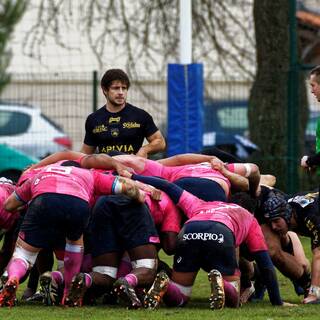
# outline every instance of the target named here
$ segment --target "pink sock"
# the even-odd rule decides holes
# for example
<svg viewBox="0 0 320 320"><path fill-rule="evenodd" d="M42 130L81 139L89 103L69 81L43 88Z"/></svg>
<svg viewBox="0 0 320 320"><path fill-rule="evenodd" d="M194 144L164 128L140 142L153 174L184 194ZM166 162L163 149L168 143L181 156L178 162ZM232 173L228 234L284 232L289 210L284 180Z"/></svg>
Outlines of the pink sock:
<svg viewBox="0 0 320 320"><path fill-rule="evenodd" d="M136 276L137 275L135 275L131 273L128 274L124 277L132 287L134 287L138 284L138 280Z"/></svg>
<svg viewBox="0 0 320 320"><path fill-rule="evenodd" d="M25 260L18 258L12 258L8 265L7 270L8 274L8 278L17 277L19 280L27 273L29 265L28 264Z"/></svg>
<svg viewBox="0 0 320 320"><path fill-rule="evenodd" d="M171 307L182 306L187 303L187 302L189 299L189 297L184 295L176 285L171 281L170 281L165 295L164 295L163 299L166 305Z"/></svg>
<svg viewBox="0 0 320 320"><path fill-rule="evenodd" d="M84 255L81 268L81 271L87 273L92 271L92 258L91 254L88 254Z"/></svg>
<svg viewBox="0 0 320 320"><path fill-rule="evenodd" d="M53 279L58 285L62 285L64 281L64 279L63 274L59 271L55 271L51 272L51 275Z"/></svg>
<svg viewBox="0 0 320 320"><path fill-rule="evenodd" d="M86 273L84 274L85 276L85 284L87 288L90 288L92 284L92 278L90 274Z"/></svg>
<svg viewBox="0 0 320 320"><path fill-rule="evenodd" d="M120 262L118 269L117 276L117 278L124 277L132 270L132 266L130 261L124 260L122 259Z"/></svg>
<svg viewBox="0 0 320 320"><path fill-rule="evenodd" d="M81 267L83 255L83 247L79 245L75 245L67 244L65 249L64 264L64 281L65 283L64 294L68 294L67 293L71 284L72 279L75 274L79 273Z"/></svg>
<svg viewBox="0 0 320 320"><path fill-rule="evenodd" d="M226 306L235 308L239 307L239 302L240 298L239 293L234 286L230 284L231 283L223 279L224 285L225 296L226 302Z"/></svg>

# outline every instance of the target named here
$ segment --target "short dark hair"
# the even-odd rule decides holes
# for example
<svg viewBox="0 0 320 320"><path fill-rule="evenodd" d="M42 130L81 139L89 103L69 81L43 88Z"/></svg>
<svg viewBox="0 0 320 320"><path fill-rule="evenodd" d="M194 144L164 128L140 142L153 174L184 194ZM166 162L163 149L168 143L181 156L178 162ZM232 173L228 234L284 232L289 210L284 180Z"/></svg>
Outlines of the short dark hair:
<svg viewBox="0 0 320 320"><path fill-rule="evenodd" d="M237 192L233 194L232 194L229 200L229 202L237 204L242 207L244 208L253 214L254 214L255 211L258 205L258 200L255 198L251 197L248 193L244 192Z"/></svg>
<svg viewBox="0 0 320 320"><path fill-rule="evenodd" d="M102 78L100 83L102 88L105 89L109 89L110 86L113 81L119 81L126 84L128 89L129 89L130 85L130 81L128 76L123 70L119 69L110 69L106 71Z"/></svg>
<svg viewBox="0 0 320 320"><path fill-rule="evenodd" d="M320 85L320 65L318 66L317 66L310 71L310 76L313 75L317 76L316 77L317 84L318 82Z"/></svg>

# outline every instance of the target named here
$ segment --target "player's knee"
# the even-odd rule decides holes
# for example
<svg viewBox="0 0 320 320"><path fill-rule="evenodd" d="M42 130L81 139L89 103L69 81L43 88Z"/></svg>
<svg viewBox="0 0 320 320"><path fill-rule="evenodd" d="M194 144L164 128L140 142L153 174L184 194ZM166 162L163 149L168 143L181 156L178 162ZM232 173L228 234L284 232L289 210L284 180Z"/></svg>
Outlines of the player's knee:
<svg viewBox="0 0 320 320"><path fill-rule="evenodd" d="M32 252L25 249L21 246L17 244L17 245L13 254L13 259L20 259L24 261L28 267L28 269L31 269L33 265L34 265L38 255L38 252Z"/></svg>

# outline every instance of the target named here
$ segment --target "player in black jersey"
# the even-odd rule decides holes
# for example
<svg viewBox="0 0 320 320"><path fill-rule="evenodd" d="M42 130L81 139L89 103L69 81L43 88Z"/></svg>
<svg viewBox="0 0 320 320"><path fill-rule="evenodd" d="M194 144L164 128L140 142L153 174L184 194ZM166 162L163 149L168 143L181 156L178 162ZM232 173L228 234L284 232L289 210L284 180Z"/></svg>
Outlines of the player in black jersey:
<svg viewBox="0 0 320 320"><path fill-rule="evenodd" d="M318 209L319 193L317 192L310 193L304 192L284 201L283 197L276 196L272 197L264 203L264 216L273 231L280 235L285 235L290 229L301 235L306 236L311 238L312 259L311 284L307 297L303 301L303 303L308 304L320 303L320 214Z"/></svg>
<svg viewBox="0 0 320 320"><path fill-rule="evenodd" d="M81 151L87 154L92 154L97 150L98 153L109 153L115 151L130 154L136 154L145 158L149 155L164 150L166 145L163 137L160 131L155 124L151 115L144 110L127 103L127 93L130 86L130 82L126 73L119 69L110 69L103 76L101 82L102 91L106 99L106 104L95 112L88 116L85 125L86 133ZM146 137L148 144L143 146L143 142Z"/></svg>

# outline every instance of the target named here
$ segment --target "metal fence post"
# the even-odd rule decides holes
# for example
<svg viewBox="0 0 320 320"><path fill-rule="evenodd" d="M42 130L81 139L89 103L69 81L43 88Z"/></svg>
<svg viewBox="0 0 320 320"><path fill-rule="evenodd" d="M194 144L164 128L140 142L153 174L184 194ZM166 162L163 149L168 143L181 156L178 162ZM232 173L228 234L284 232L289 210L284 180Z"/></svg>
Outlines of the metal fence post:
<svg viewBox="0 0 320 320"><path fill-rule="evenodd" d="M296 192L299 188L298 172L297 168L298 148L297 149L298 141L297 137L298 119L298 105L299 101L298 96L299 81L298 74L298 62L296 20L296 0L290 0L289 15L289 30L290 64L288 78L288 104L287 127L287 138L288 142L287 155L287 192L290 194Z"/></svg>
<svg viewBox="0 0 320 320"><path fill-rule="evenodd" d="M98 108L98 73L95 69L95 71L93 71L92 86L92 109L94 113Z"/></svg>

